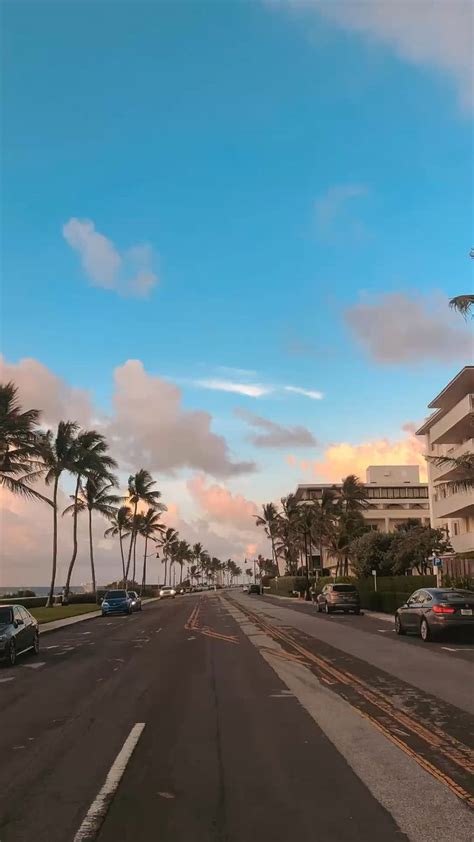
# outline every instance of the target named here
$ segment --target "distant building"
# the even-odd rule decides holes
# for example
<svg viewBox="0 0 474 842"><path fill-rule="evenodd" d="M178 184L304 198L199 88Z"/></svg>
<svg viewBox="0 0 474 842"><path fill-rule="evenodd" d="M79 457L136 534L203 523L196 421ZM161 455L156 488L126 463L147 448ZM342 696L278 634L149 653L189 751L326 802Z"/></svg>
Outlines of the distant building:
<svg viewBox="0 0 474 842"><path fill-rule="evenodd" d="M427 456L437 456L458 457L468 452L474 453L474 366L466 366L431 402L428 408L436 410L425 422L416 434L425 438ZM452 466L437 467L434 463L428 462L428 474L432 526L445 528L448 532L454 551L459 554L474 552L474 492L450 492L442 483L447 480L456 479L456 469Z"/></svg>
<svg viewBox="0 0 474 842"><path fill-rule="evenodd" d="M405 522L409 519L415 519L422 525L430 525L429 496L428 484L420 482L419 466L369 466L366 471L366 480L365 484L368 506L361 512L370 528L383 532L393 532L396 526ZM340 489L343 483L329 484L306 484L298 484L295 496L297 501L320 500L324 489ZM323 546L321 560L320 553L313 557L313 566L332 569L337 565Z"/></svg>

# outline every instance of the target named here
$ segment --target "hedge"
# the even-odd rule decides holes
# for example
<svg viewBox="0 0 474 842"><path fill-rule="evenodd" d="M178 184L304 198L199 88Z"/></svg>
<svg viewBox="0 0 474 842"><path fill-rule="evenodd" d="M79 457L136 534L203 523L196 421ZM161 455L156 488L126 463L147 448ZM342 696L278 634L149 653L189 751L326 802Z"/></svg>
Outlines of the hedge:
<svg viewBox="0 0 474 842"><path fill-rule="evenodd" d="M404 604L407 600L407 592L385 591L369 592L361 593L361 607L370 610L385 613L394 614L397 608Z"/></svg>
<svg viewBox="0 0 474 842"><path fill-rule="evenodd" d="M27 608L31 608L44 607L47 601L47 597L23 597L2 599L0 595L0 603L4 605L10 605L14 604L16 605L20 605Z"/></svg>
<svg viewBox="0 0 474 842"><path fill-rule="evenodd" d="M304 592L307 586L307 580L305 576L283 576L285 577L271 578L269 585L269 593L282 596L295 596L295 591ZM310 577L310 587L314 586L314 579Z"/></svg>

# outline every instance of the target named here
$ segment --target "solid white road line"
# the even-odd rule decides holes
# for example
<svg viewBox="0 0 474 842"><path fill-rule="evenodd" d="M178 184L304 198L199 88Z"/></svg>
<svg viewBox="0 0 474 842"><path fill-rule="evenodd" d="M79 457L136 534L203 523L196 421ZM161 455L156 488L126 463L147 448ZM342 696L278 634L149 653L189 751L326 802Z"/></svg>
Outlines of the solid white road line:
<svg viewBox="0 0 474 842"><path fill-rule="evenodd" d="M97 833L103 821L133 752L145 727L145 723L136 723L132 728L123 746L111 767L101 789L89 809L79 829L74 838L74 842L82 842L95 839Z"/></svg>

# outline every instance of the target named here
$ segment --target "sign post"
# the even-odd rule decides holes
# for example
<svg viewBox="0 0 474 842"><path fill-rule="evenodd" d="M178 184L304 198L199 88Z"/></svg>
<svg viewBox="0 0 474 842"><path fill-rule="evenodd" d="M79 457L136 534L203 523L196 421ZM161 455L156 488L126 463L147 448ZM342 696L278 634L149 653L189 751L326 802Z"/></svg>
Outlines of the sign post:
<svg viewBox="0 0 474 842"><path fill-rule="evenodd" d="M442 583L442 559L434 556L432 559L432 561L436 576L436 583L437 587L441 587Z"/></svg>
<svg viewBox="0 0 474 842"><path fill-rule="evenodd" d="M376 569L372 569L372 574L374 578L374 591L377 592L377 573Z"/></svg>

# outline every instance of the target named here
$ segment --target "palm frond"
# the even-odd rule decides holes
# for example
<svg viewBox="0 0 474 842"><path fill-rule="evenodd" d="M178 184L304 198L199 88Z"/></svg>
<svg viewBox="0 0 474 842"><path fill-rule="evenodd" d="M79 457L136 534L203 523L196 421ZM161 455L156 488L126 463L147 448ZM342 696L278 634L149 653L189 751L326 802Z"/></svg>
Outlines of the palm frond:
<svg viewBox="0 0 474 842"><path fill-rule="evenodd" d="M461 295L453 298L449 301L449 305L451 309L453 309L462 315L466 320L469 314L472 316L474 308L474 295Z"/></svg>

